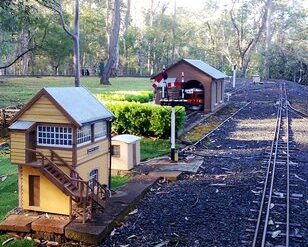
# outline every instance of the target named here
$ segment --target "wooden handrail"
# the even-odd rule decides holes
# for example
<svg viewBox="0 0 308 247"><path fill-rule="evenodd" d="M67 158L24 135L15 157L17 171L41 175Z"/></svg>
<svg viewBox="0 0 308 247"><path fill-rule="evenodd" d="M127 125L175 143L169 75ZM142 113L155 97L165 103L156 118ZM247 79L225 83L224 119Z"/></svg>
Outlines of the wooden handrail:
<svg viewBox="0 0 308 247"><path fill-rule="evenodd" d="M53 157L53 155L57 157L63 164L66 167L70 170L70 173L74 174L78 180L79 179L82 180L82 179L77 171L70 165L60 156L53 150L49 149L49 150L51 153L51 157Z"/></svg>
<svg viewBox="0 0 308 247"><path fill-rule="evenodd" d="M70 191L72 197L74 201L82 202L83 206L83 224L85 221L85 216L86 204L90 201L91 209L93 201L98 204L104 208L104 205L101 205L100 200L106 200L110 195L107 187L101 184L100 184L98 180L94 178L89 181L86 181L81 178L76 170L74 169L66 162L55 152L52 150L50 150L52 156L56 156L71 172L71 173L77 177L70 177L59 168L52 160L45 156L42 152L32 149L26 148L26 152L32 152L41 156L42 164L41 168L44 168L44 161L47 161L62 177L64 179L68 181L74 185L78 191L76 194L74 192Z"/></svg>
<svg viewBox="0 0 308 247"><path fill-rule="evenodd" d="M42 160L42 164L44 165L44 160L48 161L48 163L52 165L54 169L55 169L64 177L68 180L72 179L66 174L52 161L41 152L33 149L26 148L26 152L27 151L39 154L41 156Z"/></svg>

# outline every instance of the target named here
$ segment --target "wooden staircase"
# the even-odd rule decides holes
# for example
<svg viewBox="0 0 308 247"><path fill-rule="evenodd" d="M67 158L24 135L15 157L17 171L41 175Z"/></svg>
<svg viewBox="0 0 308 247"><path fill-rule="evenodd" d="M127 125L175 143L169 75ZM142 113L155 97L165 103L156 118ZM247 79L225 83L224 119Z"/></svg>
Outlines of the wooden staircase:
<svg viewBox="0 0 308 247"><path fill-rule="evenodd" d="M106 202L109 196L109 191L107 186L100 184L95 178L90 181L86 181L81 178L76 170L74 169L65 161L54 151L50 149L51 158L46 157L45 155L38 151L31 149L26 149L27 152L31 152L36 154L37 160L29 164L32 166L37 167L44 176L45 176L54 184L64 193L68 196L70 196L75 203L74 208L72 204L71 206L75 209L74 211L76 214L82 216L83 223L85 223L87 214L91 218L94 209L98 209L103 210L106 206ZM62 171L59 167L55 162L56 161L61 162L61 165L67 168L70 174L69 175Z"/></svg>

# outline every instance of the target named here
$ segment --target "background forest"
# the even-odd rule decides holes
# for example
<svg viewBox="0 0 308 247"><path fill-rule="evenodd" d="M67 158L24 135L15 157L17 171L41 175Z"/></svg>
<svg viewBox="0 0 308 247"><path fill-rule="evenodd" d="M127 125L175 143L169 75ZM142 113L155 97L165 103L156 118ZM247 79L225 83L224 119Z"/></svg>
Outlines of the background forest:
<svg viewBox="0 0 308 247"><path fill-rule="evenodd" d="M183 7L175 0L122 0L80 0L80 61L82 73L88 73L92 75L100 75L103 71L110 52L109 47L114 32L113 17L117 17L120 24L119 38L117 42L112 73L115 76L148 76L160 70L163 65L169 65L181 58L201 59L231 76L233 64L237 64L241 76L250 76L257 73L266 78L286 79L308 84L308 21L307 14L308 10L304 0L218 0L196 1L199 5L192 8ZM72 39L63 28L58 12L48 8L47 0L1 0L0 6L0 75L72 75L74 70L73 65L73 44ZM67 0L48 0L62 3L63 15L68 28L73 29L75 1ZM119 1L119 15L115 15L114 1ZM191 6L196 2L191 0Z"/></svg>

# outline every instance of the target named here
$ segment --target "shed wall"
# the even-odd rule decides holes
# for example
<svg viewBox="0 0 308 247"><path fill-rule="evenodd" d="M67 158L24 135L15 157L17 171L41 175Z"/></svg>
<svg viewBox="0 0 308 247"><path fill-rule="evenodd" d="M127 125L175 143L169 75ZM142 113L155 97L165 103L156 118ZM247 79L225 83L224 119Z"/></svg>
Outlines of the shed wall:
<svg viewBox="0 0 308 247"><path fill-rule="evenodd" d="M220 79L222 80L214 80L212 83L212 89L211 87L212 95L211 106L211 110L214 111L218 109L223 106L224 100L224 80Z"/></svg>

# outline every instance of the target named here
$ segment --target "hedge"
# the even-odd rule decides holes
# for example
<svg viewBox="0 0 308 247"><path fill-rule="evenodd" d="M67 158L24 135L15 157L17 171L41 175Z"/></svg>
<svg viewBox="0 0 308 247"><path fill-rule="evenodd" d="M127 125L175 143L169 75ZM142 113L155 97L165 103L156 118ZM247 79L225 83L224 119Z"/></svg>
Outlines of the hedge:
<svg viewBox="0 0 308 247"><path fill-rule="evenodd" d="M94 95L100 100L105 102L108 101L123 101L136 102L145 103L149 102L153 100L153 92L149 91L138 91L134 92L128 91L118 91L114 92L108 92Z"/></svg>
<svg viewBox="0 0 308 247"><path fill-rule="evenodd" d="M116 120L113 124L113 131L118 134L125 134L123 133L145 136L145 137L149 136L162 138L166 138L170 136L170 132L171 124L170 120L171 118L171 107L162 106L150 104L143 104L131 102L118 102L114 103L110 102L105 102L106 107L116 115ZM178 106L176 109L176 131L183 127L186 116L185 108Z"/></svg>

